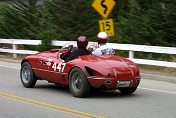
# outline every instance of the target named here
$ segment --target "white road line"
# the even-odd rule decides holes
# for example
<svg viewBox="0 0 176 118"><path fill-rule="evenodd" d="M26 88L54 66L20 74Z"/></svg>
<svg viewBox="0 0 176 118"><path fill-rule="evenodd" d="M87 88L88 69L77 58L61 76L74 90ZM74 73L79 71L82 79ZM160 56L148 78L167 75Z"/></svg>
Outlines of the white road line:
<svg viewBox="0 0 176 118"><path fill-rule="evenodd" d="M176 92L170 91L160 90L147 88L138 87L138 89L148 90L157 92L161 92L173 94L176 94Z"/></svg>
<svg viewBox="0 0 176 118"><path fill-rule="evenodd" d="M3 67L15 69L20 69L20 68L8 66L2 65L0 65L0 67Z"/></svg>

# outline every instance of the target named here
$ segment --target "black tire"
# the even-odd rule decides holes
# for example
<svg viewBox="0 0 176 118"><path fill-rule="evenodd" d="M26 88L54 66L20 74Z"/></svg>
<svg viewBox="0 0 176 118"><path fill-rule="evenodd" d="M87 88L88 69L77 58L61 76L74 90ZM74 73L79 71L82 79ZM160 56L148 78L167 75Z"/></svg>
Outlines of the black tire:
<svg viewBox="0 0 176 118"><path fill-rule="evenodd" d="M21 67L20 74L21 81L24 87L29 88L33 88L35 86L37 79L35 76L31 66L29 62L24 62Z"/></svg>
<svg viewBox="0 0 176 118"><path fill-rule="evenodd" d="M86 76L83 71L79 68L76 67L72 69L69 75L69 88L73 96L78 97L84 97L88 96L90 89L90 85Z"/></svg>
<svg viewBox="0 0 176 118"><path fill-rule="evenodd" d="M121 94L124 95L126 95L134 93L136 91L137 87L133 87L135 88L123 88L119 89Z"/></svg>

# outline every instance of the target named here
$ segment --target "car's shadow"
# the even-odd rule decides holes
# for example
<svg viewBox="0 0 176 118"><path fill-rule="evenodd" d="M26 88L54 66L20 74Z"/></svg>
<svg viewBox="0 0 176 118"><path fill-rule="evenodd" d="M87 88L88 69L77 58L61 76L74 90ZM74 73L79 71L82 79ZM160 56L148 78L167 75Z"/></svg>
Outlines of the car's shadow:
<svg viewBox="0 0 176 118"><path fill-rule="evenodd" d="M91 89L90 93L89 94L86 98L124 98L129 97L127 98L132 97L137 97L140 95L136 94L122 95L121 96L120 92L116 92L108 90L107 92L107 90L97 89ZM61 93L65 95L72 96L68 87L54 84L37 84L35 87L35 89L39 89L43 91L48 91L53 93L57 92Z"/></svg>
<svg viewBox="0 0 176 118"><path fill-rule="evenodd" d="M116 92L108 90L109 91L105 90L97 89L93 89L88 97L91 98L126 98L127 96L127 98L131 97L129 98L133 97L137 97L139 95L133 94L123 95L119 93L121 92Z"/></svg>
<svg viewBox="0 0 176 118"><path fill-rule="evenodd" d="M33 88L43 90L51 92L59 92L66 93L70 93L69 88L64 86L58 85L51 83L47 83L49 84L38 84Z"/></svg>

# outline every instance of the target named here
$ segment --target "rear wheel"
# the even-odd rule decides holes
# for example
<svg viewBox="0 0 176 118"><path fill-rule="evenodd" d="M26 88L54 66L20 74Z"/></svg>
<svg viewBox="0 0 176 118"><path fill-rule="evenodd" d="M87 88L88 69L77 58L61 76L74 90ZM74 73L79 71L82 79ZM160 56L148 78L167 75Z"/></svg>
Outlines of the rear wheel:
<svg viewBox="0 0 176 118"><path fill-rule="evenodd" d="M75 67L76 68L73 68L69 75L69 88L73 96L78 97L84 97L88 95L90 90L90 86L86 76L83 71L79 68Z"/></svg>
<svg viewBox="0 0 176 118"><path fill-rule="evenodd" d="M119 89L121 93L121 94L125 95L134 93L136 91L137 87L133 87L135 88L125 88Z"/></svg>
<svg viewBox="0 0 176 118"><path fill-rule="evenodd" d="M24 62L22 65L20 73L21 81L24 87L29 88L31 88L35 86L37 79L35 76L31 66L29 62Z"/></svg>

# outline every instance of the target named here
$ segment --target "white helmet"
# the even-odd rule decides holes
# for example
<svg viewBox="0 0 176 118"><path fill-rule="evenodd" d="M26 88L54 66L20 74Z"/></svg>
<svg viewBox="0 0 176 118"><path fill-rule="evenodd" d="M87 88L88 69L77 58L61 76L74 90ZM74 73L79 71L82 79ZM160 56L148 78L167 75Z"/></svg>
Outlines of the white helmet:
<svg viewBox="0 0 176 118"><path fill-rule="evenodd" d="M107 43L108 39L109 40L108 36L106 32L101 32L99 33L98 33L97 37L98 43Z"/></svg>

